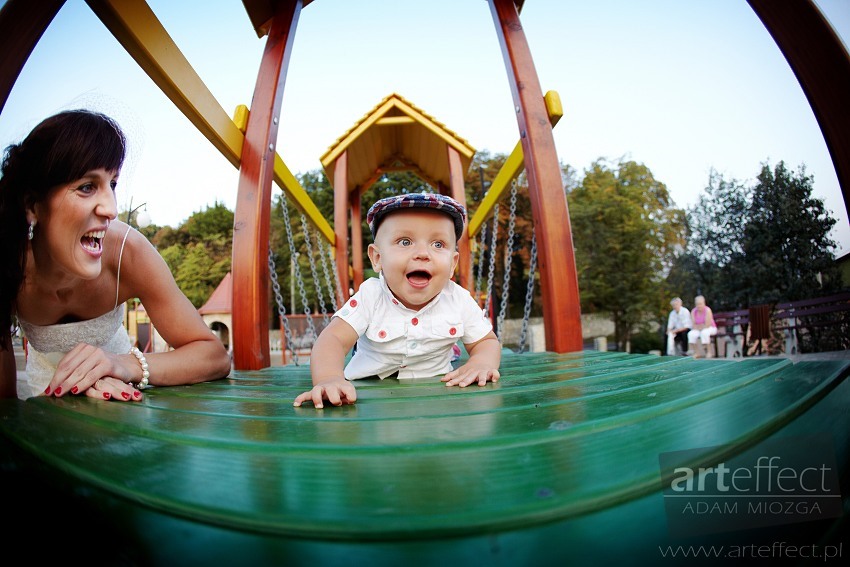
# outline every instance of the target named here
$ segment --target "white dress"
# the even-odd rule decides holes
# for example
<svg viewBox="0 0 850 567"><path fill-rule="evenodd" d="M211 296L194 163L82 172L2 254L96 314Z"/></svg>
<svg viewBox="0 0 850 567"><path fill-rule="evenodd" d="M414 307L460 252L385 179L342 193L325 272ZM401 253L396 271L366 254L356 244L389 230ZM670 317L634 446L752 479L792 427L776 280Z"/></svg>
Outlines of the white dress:
<svg viewBox="0 0 850 567"><path fill-rule="evenodd" d="M19 318L19 322L27 342L26 382L18 386L18 398L23 399L43 394L64 355L80 343L84 342L116 354L127 354L132 346L124 324L125 304L118 304L118 286L120 282L120 270L124 247L130 228L123 238L119 255L115 305L112 310L93 319L67 323L42 326L31 324Z"/></svg>

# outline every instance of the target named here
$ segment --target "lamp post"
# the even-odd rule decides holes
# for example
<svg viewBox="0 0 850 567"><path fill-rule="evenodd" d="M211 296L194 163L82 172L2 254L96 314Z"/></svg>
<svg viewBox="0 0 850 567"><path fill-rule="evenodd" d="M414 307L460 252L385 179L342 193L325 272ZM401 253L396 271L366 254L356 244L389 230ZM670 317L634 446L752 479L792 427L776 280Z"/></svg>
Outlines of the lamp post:
<svg viewBox="0 0 850 567"><path fill-rule="evenodd" d="M151 224L151 219L149 214L146 209L146 203L143 203L134 208L132 206L132 196L131 196L128 214L127 215L127 223L133 226L132 218L135 212L142 207L145 207L145 209L137 215L135 226L137 228L145 228Z"/></svg>

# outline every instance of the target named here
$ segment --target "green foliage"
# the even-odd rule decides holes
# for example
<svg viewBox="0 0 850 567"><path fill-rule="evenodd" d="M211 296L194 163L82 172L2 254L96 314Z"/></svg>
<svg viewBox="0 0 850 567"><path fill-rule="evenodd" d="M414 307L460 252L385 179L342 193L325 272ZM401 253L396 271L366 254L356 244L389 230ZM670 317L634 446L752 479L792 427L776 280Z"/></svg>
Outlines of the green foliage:
<svg viewBox="0 0 850 567"><path fill-rule="evenodd" d="M727 181L712 171L708 186L696 206L689 211L689 222L692 234L686 253L680 256L670 275L670 289L678 289L684 299L702 293L716 311L744 308L752 305L809 298L828 294L840 288L841 282L833 256L835 244L828 236L836 221L825 208L822 200L812 197L813 181L802 165L796 173L790 172L781 160L772 171L768 165L763 165L756 182L750 189L737 181Z"/></svg>
<svg viewBox="0 0 850 567"><path fill-rule="evenodd" d="M664 277L673 265L674 257L684 246L686 231L685 211L676 208L664 184L656 180L647 166L630 161L610 165L598 159L586 173L580 185L568 193L568 198L583 312L609 312L615 325L615 340L620 348L624 348L633 328L647 317L647 313L654 313L656 318L661 319L664 289L662 284Z"/></svg>

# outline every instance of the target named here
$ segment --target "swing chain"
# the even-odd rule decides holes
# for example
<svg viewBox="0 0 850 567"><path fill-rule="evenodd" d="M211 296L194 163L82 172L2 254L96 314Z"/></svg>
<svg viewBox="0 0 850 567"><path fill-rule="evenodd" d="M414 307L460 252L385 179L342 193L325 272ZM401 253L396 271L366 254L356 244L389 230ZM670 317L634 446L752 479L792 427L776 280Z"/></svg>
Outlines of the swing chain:
<svg viewBox="0 0 850 567"><path fill-rule="evenodd" d="M484 306L484 311L485 315L489 313L491 299L495 273L495 254L497 242L499 209L499 205L497 202L493 209L493 227L491 233L491 242L489 248L489 260L488 279L486 295Z"/></svg>
<svg viewBox="0 0 850 567"><path fill-rule="evenodd" d="M306 217L302 212L300 219L307 248L311 271L312 276L322 316L323 325L327 326L329 320L324 298L322 287L315 260L315 253Z"/></svg>
<svg viewBox="0 0 850 567"><path fill-rule="evenodd" d="M319 255L321 259L322 269L332 308L336 312L338 308L336 295L334 291L334 287L331 278L328 256L325 252L324 247L325 243L317 232L317 242L319 249Z"/></svg>
<svg viewBox="0 0 850 567"><path fill-rule="evenodd" d="M272 249L269 246L268 257L268 263L272 282L273 290L278 309L278 314L284 329L284 333L286 344L291 348L293 362L297 367L299 364L298 356L292 341L292 335L282 295L278 277L276 270L276 266Z"/></svg>
<svg viewBox="0 0 850 567"><path fill-rule="evenodd" d="M505 245L504 266L504 271L502 287L502 294L499 313L497 321L498 321L499 341L503 342L504 333L503 324L505 319L508 301L512 259L513 255L513 244L515 233L516 205L517 201L517 191L516 180L512 184L509 213L508 237Z"/></svg>
<svg viewBox="0 0 850 567"><path fill-rule="evenodd" d="M537 258L537 250L536 233L532 228L532 237L529 272L523 316L521 333L519 343L519 353L523 353L525 349L528 331L528 327L534 292Z"/></svg>
<svg viewBox="0 0 850 567"><path fill-rule="evenodd" d="M316 331L313 322L305 288L298 260L299 253L295 249L290 222L289 212L285 202L282 208L284 220L284 224L288 240L291 255L296 267L295 272L297 285L299 289L299 294L301 298L304 311L306 316L307 332L308 337L314 341L317 337Z"/></svg>
<svg viewBox="0 0 850 567"><path fill-rule="evenodd" d="M487 224L483 223L481 229L478 260L475 281L475 293L476 301L480 297L481 291L481 287L483 283L484 262L487 232Z"/></svg>

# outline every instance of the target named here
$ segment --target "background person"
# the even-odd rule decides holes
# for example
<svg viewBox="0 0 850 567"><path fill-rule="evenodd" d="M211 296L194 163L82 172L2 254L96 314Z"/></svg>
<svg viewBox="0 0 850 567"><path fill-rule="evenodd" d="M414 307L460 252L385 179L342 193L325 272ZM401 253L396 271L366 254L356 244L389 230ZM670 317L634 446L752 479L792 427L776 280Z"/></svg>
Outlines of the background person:
<svg viewBox="0 0 850 567"><path fill-rule="evenodd" d="M691 316L689 310L683 306L681 298L675 296L670 303L672 307L668 317L667 330L667 355L676 355L676 346L678 346L682 355L687 354L688 348L688 333L691 329Z"/></svg>
<svg viewBox="0 0 850 567"><path fill-rule="evenodd" d="M704 355L700 352L704 349L706 358L711 358L713 355L710 348L710 337L717 334L717 329L711 308L706 305L704 296L699 295L695 297L695 306L691 312L692 324L692 329L688 334L688 341L690 346L690 350L694 352L694 358L700 358Z"/></svg>
<svg viewBox="0 0 850 567"><path fill-rule="evenodd" d="M105 115L85 110L71 110L49 117L36 126L20 144L11 145L4 151L0 181L0 344L0 397L17 397L81 395L109 400L140 401L144 387L195 383L224 377L230 373L231 363L229 355L176 284L164 260L142 234L117 219L116 186L126 152L126 140L118 124ZM125 301L139 297L158 332L174 351L145 355L132 345L123 324ZM11 328L18 322L27 341L27 383L18 389Z"/></svg>

